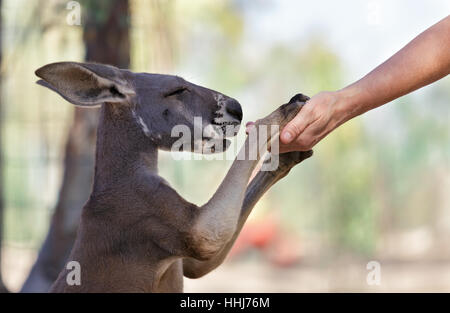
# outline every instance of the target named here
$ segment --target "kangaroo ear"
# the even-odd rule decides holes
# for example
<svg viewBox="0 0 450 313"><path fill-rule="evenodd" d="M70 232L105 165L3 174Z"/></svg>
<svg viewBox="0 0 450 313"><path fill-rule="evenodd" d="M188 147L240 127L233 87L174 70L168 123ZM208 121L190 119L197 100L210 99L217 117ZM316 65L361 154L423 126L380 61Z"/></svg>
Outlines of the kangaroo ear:
<svg viewBox="0 0 450 313"><path fill-rule="evenodd" d="M127 82L121 70L113 66L89 63L63 62L46 65L36 70L35 74L42 79L37 82L38 84L46 87L56 92L68 101L76 105L88 107L98 106L105 102L118 103L122 102L136 94L133 87Z"/></svg>

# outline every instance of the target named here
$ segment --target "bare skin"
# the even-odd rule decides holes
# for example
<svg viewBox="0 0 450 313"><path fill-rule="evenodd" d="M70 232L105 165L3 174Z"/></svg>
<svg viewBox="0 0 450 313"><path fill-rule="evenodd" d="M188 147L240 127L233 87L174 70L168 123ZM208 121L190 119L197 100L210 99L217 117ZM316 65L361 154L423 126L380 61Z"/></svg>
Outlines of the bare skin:
<svg viewBox="0 0 450 313"><path fill-rule="evenodd" d="M338 91L327 91L321 92L311 98L297 115L281 132L280 152L297 151L304 151L309 150L332 131L347 121L370 110L378 107L415 90L432 83L450 74L450 15L443 19L420 34L403 48L360 80Z"/></svg>

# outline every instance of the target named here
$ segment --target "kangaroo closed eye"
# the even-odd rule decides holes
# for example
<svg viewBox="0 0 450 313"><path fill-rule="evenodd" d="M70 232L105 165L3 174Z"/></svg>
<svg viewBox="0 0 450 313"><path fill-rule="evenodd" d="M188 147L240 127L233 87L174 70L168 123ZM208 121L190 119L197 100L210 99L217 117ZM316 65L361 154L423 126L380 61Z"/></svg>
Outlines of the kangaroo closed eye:
<svg viewBox="0 0 450 313"><path fill-rule="evenodd" d="M184 91L188 91L189 90L185 87L179 87L174 90L168 92L164 94L164 97L168 97L183 93Z"/></svg>

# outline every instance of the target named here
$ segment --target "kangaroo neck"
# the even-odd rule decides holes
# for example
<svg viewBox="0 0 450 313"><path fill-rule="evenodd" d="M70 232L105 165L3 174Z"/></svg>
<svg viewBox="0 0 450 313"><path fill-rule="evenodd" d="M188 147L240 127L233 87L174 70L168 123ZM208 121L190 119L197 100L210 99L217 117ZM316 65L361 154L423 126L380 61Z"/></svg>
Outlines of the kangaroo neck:
<svg viewBox="0 0 450 313"><path fill-rule="evenodd" d="M158 149L156 145L152 144L142 132L142 130L134 124L130 125L129 112L123 111L118 112L112 105L104 104L101 109L97 134L96 159L94 177L94 186L93 191L98 191L107 189L109 184L119 181L122 181L128 177L133 177L134 172L143 168L153 173L157 174L158 159Z"/></svg>

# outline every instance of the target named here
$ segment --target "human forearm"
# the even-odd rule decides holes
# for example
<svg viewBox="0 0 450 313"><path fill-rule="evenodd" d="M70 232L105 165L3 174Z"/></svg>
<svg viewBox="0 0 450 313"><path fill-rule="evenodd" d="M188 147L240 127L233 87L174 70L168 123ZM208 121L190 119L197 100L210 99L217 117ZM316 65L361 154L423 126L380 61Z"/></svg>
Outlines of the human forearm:
<svg viewBox="0 0 450 313"><path fill-rule="evenodd" d="M302 151L309 150L318 142L337 127L352 118L435 81L450 73L450 15L422 33L389 59L358 81L340 90L333 92L322 92L312 97L300 112L282 131L280 151L285 152L297 150Z"/></svg>
<svg viewBox="0 0 450 313"><path fill-rule="evenodd" d="M360 80L338 91L340 108L337 108L345 121L363 113L386 103L446 76L450 73L450 16L445 18L422 33L394 55Z"/></svg>

